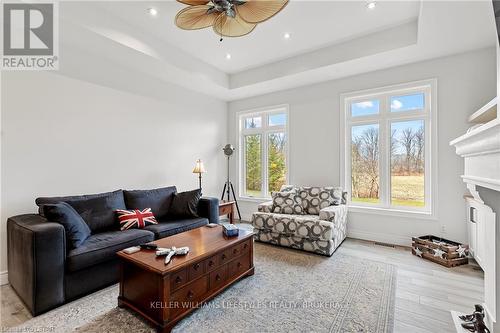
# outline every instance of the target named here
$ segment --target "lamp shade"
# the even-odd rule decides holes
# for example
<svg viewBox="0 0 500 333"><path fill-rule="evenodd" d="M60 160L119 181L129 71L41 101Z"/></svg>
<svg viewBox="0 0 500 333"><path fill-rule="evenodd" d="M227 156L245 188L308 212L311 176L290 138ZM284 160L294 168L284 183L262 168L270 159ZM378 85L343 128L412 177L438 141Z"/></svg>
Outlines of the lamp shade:
<svg viewBox="0 0 500 333"><path fill-rule="evenodd" d="M204 167L204 165L201 159L198 159L196 162L196 164L192 172L195 173L202 174L200 173L205 173L206 171Z"/></svg>

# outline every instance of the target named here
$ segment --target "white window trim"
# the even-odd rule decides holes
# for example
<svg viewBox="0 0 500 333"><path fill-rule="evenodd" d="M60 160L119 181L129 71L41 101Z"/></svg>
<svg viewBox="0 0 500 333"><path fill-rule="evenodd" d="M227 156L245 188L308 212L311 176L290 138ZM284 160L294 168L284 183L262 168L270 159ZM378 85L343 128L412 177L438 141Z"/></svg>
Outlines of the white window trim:
<svg viewBox="0 0 500 333"><path fill-rule="evenodd" d="M287 170L286 177L286 183L289 184L290 166L290 139L289 128L290 120L288 104L283 104L236 112L236 133L237 151L236 158L238 165L237 169L238 189L238 199L241 200L261 203L270 200L271 196L257 197L250 197L245 195L246 182L245 171L245 155L243 151L244 147L244 136L251 134L262 134L261 143L263 165L267 166L268 157L268 150L263 148L267 146L268 134L278 131L284 131L287 139L285 150L286 150L286 166ZM268 115L275 113L286 113L286 126L281 125L269 127L266 121L262 120L262 128L256 129L244 129L244 125L243 121L246 117L262 115ZM263 190L267 188L268 177L267 172L267 167L262 170L263 177L262 186Z"/></svg>
<svg viewBox="0 0 500 333"><path fill-rule="evenodd" d="M425 193L426 207L421 209L409 209L405 207L390 207L390 170L388 166L390 156L380 153L379 167L380 171L380 186L386 187L381 192L381 206L358 203L353 203L348 200L349 210L355 212L415 218L436 220L438 216L437 203L438 193L437 174L438 170L437 161L438 151L437 120L437 79L430 79L383 87L341 94L340 103L340 135L341 141L340 152L345 162L340 165L342 187L350 192L351 163L350 152L347 148L351 143L347 133L351 133L351 126L366 123L371 123L375 121L380 123L379 132L380 130L379 152L386 152L390 142L390 136L385 135L391 121L398 120L425 119L425 173ZM425 112L419 111L402 111L398 113L383 112L388 110L387 99L380 99L380 114L351 118L349 104L358 100L366 100L381 95L405 95L416 91L420 92L425 91L426 99Z"/></svg>

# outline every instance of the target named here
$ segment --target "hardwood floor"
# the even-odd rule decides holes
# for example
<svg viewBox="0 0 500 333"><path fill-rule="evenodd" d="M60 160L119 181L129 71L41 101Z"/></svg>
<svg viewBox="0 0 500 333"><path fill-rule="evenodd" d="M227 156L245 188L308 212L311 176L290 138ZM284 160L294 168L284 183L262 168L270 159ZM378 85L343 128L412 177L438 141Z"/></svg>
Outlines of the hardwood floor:
<svg viewBox="0 0 500 333"><path fill-rule="evenodd" d="M371 242L347 238L338 250L344 254L394 264L397 268L397 282L395 312L395 332L399 333L442 332L455 332L452 319L449 311L454 310L464 312L470 312L474 304L483 302L483 272L472 264L449 269L428 261L419 258L412 255L409 249L401 247L389 247L378 245ZM0 286L1 307L0 312L0 331L20 324L32 317L9 285Z"/></svg>

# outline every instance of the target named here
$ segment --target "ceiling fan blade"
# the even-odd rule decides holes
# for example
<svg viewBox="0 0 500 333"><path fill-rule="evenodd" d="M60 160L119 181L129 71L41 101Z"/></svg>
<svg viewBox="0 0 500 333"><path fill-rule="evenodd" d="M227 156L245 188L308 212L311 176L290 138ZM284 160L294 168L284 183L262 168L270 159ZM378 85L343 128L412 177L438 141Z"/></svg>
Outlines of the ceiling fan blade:
<svg viewBox="0 0 500 333"><path fill-rule="evenodd" d="M287 4L289 0L247 0L244 4L235 6L237 12L241 18L245 21L249 23L259 23L267 20L275 15L283 9Z"/></svg>
<svg viewBox="0 0 500 333"><path fill-rule="evenodd" d="M226 15L222 13L218 16L213 25L213 29L217 34L228 37L240 37L246 35L254 30L257 24L248 23L243 20L237 15L233 18Z"/></svg>
<svg viewBox="0 0 500 333"><path fill-rule="evenodd" d="M187 7L178 12L175 18L175 24L180 28L186 30L193 30L202 29L213 25L217 17L220 13L216 12L208 13L206 12L212 7L205 5L201 5L197 6L193 6Z"/></svg>
<svg viewBox="0 0 500 333"><path fill-rule="evenodd" d="M176 0L179 2L188 5L194 6L201 5L205 5L211 1L207 0Z"/></svg>

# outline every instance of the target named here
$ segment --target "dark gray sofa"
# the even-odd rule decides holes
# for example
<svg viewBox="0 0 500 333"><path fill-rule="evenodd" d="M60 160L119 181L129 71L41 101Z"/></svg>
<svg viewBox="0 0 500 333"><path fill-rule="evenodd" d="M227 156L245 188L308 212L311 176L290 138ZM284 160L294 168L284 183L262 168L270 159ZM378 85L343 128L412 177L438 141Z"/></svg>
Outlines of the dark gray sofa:
<svg viewBox="0 0 500 333"><path fill-rule="evenodd" d="M119 269L116 255L117 251L212 223L218 223L218 198L201 198L198 205L198 218L176 218L167 214L176 190L174 186L160 189L140 191L117 191L91 195L43 198L36 199L36 203L39 207L39 214L27 214L10 217L7 222L8 260L8 270L9 282L33 315L38 315L65 303L117 282ZM91 236L79 247L72 249L67 243L64 226L58 223L49 221L43 216L43 204L67 202L79 213L91 230ZM159 223L147 226L143 229L132 229L120 231L115 215L114 209L143 209L151 208Z"/></svg>

